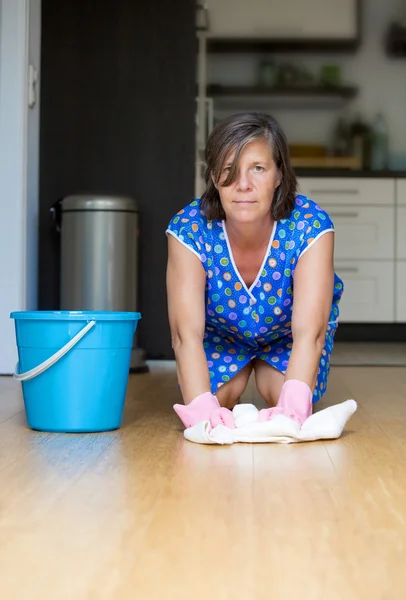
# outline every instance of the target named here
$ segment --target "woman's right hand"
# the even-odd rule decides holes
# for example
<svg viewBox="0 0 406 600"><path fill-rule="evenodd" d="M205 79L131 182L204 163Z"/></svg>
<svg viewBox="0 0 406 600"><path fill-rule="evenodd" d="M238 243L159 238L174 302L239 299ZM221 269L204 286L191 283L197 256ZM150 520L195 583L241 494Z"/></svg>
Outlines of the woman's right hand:
<svg viewBox="0 0 406 600"><path fill-rule="evenodd" d="M173 408L186 428L191 427L202 421L209 421L213 428L220 424L233 429L235 425L233 413L229 409L220 406L217 398L208 391L194 398L189 405L175 404Z"/></svg>
<svg viewBox="0 0 406 600"><path fill-rule="evenodd" d="M174 409L186 427L190 427L201 421L209 421L213 428L220 424L231 428L235 427L233 414L229 409L220 406L217 398L210 391L202 392L211 389L209 371L203 344L205 325L205 296L206 274L200 259L177 239L169 234L168 241L167 289L168 299L168 308L172 339L172 345L176 359L178 378L184 404L175 404Z"/></svg>

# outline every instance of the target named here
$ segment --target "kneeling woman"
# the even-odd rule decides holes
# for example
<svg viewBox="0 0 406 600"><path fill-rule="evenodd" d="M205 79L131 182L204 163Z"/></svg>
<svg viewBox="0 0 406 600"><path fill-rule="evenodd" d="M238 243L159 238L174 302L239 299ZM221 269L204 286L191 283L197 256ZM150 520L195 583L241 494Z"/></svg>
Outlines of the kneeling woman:
<svg viewBox="0 0 406 600"><path fill-rule="evenodd" d="M339 314L338 305L344 285L334 272L334 226L327 213L310 199L296 193L297 183L290 163L287 141L277 122L269 115L248 113L233 116L218 124L211 134L206 147L206 190L202 195L178 212L171 220L167 229L168 239L167 287L169 317L179 383L184 403L174 407L186 427L201 419L230 424L230 411L241 397L253 369L258 391L270 408L259 412L262 420L283 413L301 423L312 413L312 405L325 393L330 367L330 357Z"/></svg>

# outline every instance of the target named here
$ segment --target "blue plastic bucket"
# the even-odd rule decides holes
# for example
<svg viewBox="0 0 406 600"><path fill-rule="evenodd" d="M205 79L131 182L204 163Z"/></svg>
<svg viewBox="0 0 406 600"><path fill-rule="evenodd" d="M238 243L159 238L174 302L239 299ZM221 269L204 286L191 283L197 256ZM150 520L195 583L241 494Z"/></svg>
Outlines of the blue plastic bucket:
<svg viewBox="0 0 406 600"><path fill-rule="evenodd" d="M35 311L31 312L13 312L10 316L14 319L19 360L14 378L22 383L23 396L28 426L35 430L68 433L110 431L120 427L125 403L134 334L141 314L132 312L76 312L64 311L58 312Z"/></svg>

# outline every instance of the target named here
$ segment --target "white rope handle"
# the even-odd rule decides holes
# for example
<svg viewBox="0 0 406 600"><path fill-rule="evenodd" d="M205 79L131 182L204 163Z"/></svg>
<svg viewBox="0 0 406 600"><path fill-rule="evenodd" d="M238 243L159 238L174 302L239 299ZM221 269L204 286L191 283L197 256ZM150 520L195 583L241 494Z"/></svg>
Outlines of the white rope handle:
<svg viewBox="0 0 406 600"><path fill-rule="evenodd" d="M18 373L19 367L17 363L16 372L13 376L14 379L21 382L26 381L35 377L44 372L58 361L72 348L77 344L96 323L96 321L91 321L64 346L57 352L45 361L36 367L24 373Z"/></svg>

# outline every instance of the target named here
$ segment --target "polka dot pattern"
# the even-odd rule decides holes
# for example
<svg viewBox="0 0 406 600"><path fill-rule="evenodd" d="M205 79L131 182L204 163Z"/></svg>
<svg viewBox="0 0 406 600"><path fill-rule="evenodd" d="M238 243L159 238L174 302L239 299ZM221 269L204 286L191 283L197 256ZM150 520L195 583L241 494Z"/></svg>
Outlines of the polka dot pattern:
<svg viewBox="0 0 406 600"><path fill-rule="evenodd" d="M177 213L170 222L167 230L199 257L206 271L206 320L204 344L213 393L252 360L258 357L284 373L287 367L292 347L291 321L293 305L293 277L299 257L324 232L335 228L327 213L307 197L299 195L295 201L295 206L289 218L276 222L266 257L253 284L249 288L240 277L231 252L224 223L217 220L210 221L201 213L198 199ZM339 301L343 292L343 281L335 274L334 293L325 345L320 362L313 400L318 401L325 392L330 368L330 359L339 313Z"/></svg>

